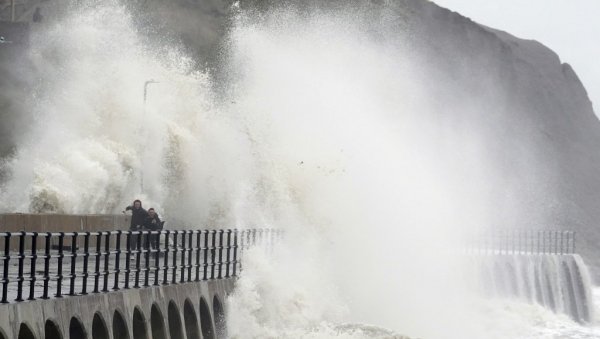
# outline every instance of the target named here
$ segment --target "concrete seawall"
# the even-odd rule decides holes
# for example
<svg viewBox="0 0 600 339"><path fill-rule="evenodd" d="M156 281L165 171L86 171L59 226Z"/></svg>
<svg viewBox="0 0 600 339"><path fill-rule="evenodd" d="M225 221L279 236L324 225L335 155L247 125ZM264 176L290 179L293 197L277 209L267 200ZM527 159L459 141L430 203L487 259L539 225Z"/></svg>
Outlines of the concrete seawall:
<svg viewBox="0 0 600 339"><path fill-rule="evenodd" d="M0 214L0 232L16 232L20 231L35 232L88 232L99 231L128 230L130 223L130 215L122 214L117 214L113 215L107 214L86 215L60 214L29 214L14 213L10 214Z"/></svg>
<svg viewBox="0 0 600 339"><path fill-rule="evenodd" d="M36 232L40 233L45 232L92 232L105 231L128 230L130 226L130 222L131 218L130 214L122 214L108 215L104 214L88 215L46 214L29 214L13 213L11 214L0 214L0 232ZM11 250L15 251L19 249L16 241L11 244ZM43 239L39 238L37 245L39 247L43 246ZM28 251L31 247L31 243L27 242L24 247ZM80 239L79 246L83 246L83 239Z"/></svg>
<svg viewBox="0 0 600 339"><path fill-rule="evenodd" d="M227 295L234 289L234 279L223 279L137 289L120 290L102 294L92 294L85 296L70 297L0 305L0 339L97 339L196 339L221 338L226 337L224 319L224 302Z"/></svg>

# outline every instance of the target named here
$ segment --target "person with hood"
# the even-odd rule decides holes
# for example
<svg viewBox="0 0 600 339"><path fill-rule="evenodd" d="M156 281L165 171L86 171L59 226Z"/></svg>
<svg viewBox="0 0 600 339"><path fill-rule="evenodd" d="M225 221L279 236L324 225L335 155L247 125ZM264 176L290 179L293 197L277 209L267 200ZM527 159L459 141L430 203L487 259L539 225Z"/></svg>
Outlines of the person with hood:
<svg viewBox="0 0 600 339"><path fill-rule="evenodd" d="M161 231L163 227L163 223L160 219L154 208L148 209L148 214L145 219L143 226L144 230L153 231ZM157 249L159 242L159 234L150 234L150 243L153 249Z"/></svg>
<svg viewBox="0 0 600 339"><path fill-rule="evenodd" d="M127 206L123 212L124 213L127 211L131 210L132 212L130 227L130 231L141 231L146 217L147 217L148 213L142 206L142 200L136 199L131 206ZM132 249L136 247L138 242L138 235L132 235L130 239Z"/></svg>

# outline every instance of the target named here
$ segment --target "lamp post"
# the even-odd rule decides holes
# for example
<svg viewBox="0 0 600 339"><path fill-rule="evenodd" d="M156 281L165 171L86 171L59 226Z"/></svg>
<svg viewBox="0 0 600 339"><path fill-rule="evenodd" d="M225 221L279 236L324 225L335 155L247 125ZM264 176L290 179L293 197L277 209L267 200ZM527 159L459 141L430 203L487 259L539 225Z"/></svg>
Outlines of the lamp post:
<svg viewBox="0 0 600 339"><path fill-rule="evenodd" d="M147 100L148 86L151 84L155 84L160 82L150 79L145 81L144 85L143 96L143 117L145 117L146 113ZM144 191L144 169L143 164L142 164L140 172L140 192L143 193ZM142 161L143 163L143 158Z"/></svg>

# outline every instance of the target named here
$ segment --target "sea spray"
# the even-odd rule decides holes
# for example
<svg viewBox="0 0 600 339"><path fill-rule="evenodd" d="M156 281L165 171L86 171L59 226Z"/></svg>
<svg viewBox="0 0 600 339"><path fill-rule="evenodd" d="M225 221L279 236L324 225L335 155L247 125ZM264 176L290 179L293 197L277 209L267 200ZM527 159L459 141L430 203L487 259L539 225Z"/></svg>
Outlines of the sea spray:
<svg viewBox="0 0 600 339"><path fill-rule="evenodd" d="M479 120L464 119L462 112L477 112L483 107L490 110L494 103L439 99L461 92L452 86L438 83L408 40L403 21L412 13L400 11L388 2L312 9L295 6L267 8L265 12L238 10L224 46L217 84L209 71L200 70L172 41L162 41L160 50L148 46L125 7L115 0L76 6L62 21L34 34L30 57L39 81L30 100L36 119L17 144L17 152L2 165L11 176L2 184L0 209L11 212L117 213L136 196L159 209L171 227L272 227L285 230L285 239L272 257L253 249L244 253L244 270L228 303L229 334L238 338L255 337L357 338L394 336L396 332L424 338L507 338L525 334L537 321L526 318L520 327L523 316L494 303L488 304L503 317L483 313L464 283L465 261L451 253L467 231L516 219L518 209L499 209L489 202L494 188L507 184L505 176L489 154L497 145ZM520 206L519 193L500 191L511 197L509 206ZM385 327L390 331L355 325L362 323ZM144 83L148 83L146 101L143 97ZM506 326L486 326L497 321Z"/></svg>

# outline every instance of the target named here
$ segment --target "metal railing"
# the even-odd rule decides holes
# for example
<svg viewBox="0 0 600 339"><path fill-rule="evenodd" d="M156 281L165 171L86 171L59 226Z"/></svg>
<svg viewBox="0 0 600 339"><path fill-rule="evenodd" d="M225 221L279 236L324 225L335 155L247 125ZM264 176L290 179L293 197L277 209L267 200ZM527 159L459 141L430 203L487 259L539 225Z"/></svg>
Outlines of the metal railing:
<svg viewBox="0 0 600 339"><path fill-rule="evenodd" d="M490 233L483 233L469 238L466 244L465 249L467 253L495 253L518 254L553 254L557 255L572 254L576 253L576 233L572 231L540 230L501 230Z"/></svg>
<svg viewBox="0 0 600 339"><path fill-rule="evenodd" d="M215 230L116 231L96 232L45 233L29 232L0 233L0 303L19 302L26 300L57 298L94 293L103 293L124 289L183 283L188 282L236 277L241 269L241 255L243 250L255 245L272 245L282 234L280 230L266 229L239 230L235 229Z"/></svg>

